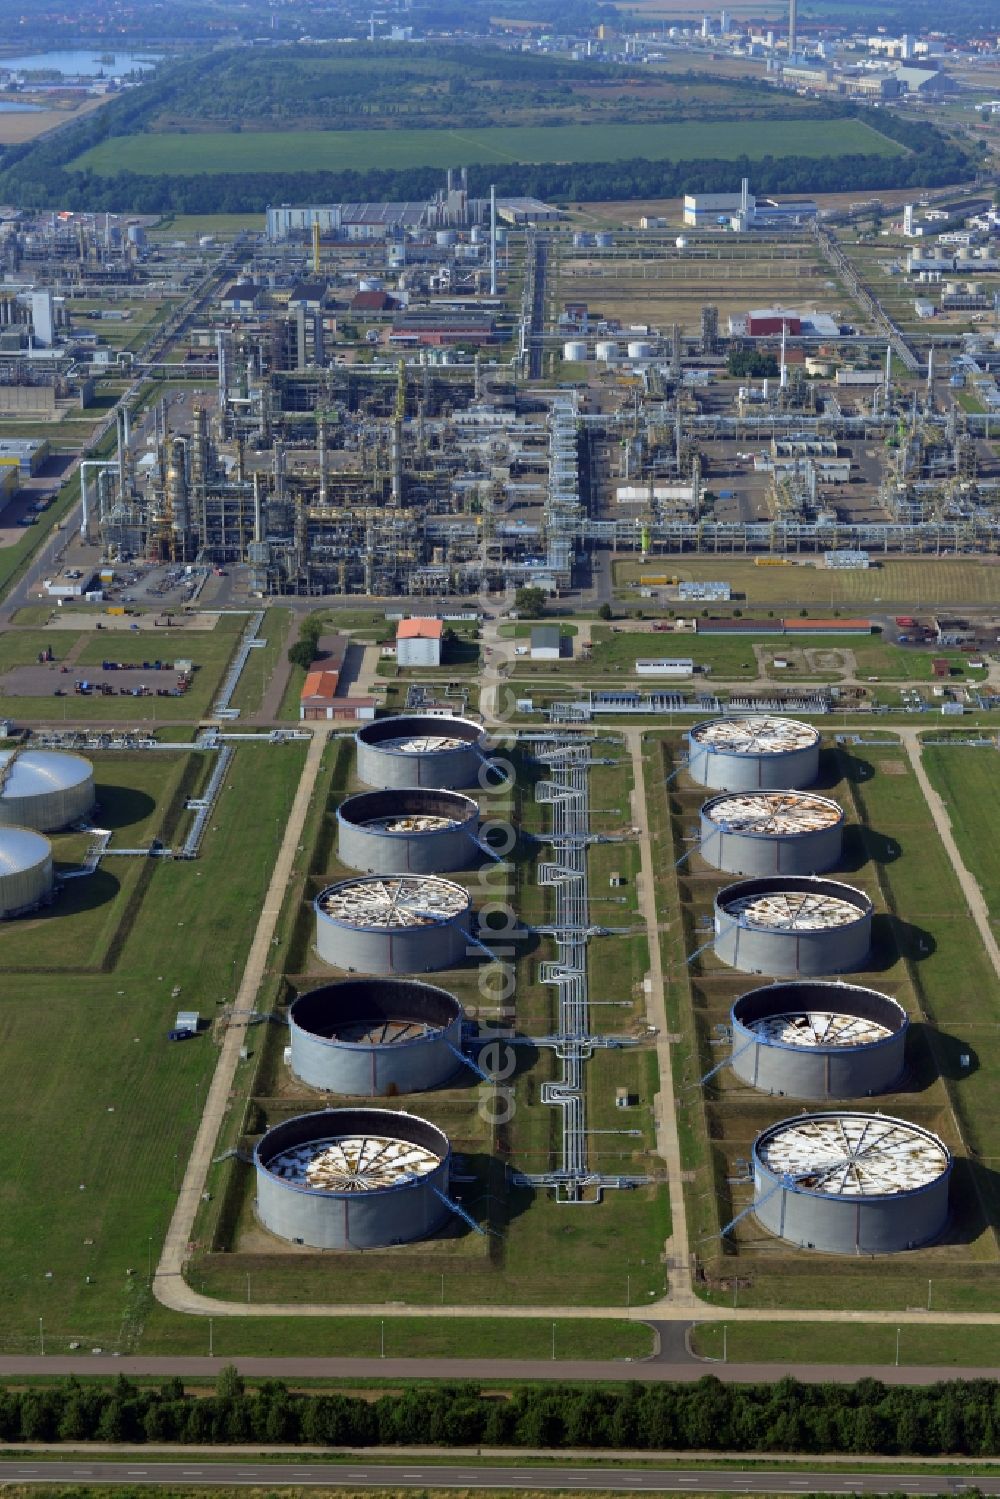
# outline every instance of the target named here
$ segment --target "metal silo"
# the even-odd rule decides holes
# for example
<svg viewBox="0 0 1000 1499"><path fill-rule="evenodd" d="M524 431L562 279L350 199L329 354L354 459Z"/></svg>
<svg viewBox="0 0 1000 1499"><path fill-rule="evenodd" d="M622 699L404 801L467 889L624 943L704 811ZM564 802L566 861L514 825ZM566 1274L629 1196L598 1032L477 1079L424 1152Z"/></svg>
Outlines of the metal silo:
<svg viewBox="0 0 1000 1499"><path fill-rule="evenodd" d="M5 919L33 910L50 898L53 885L52 849L48 840L33 830L8 826L0 828L0 919Z"/></svg>
<svg viewBox="0 0 1000 1499"><path fill-rule="evenodd" d="M254 1151L257 1216L264 1227L287 1241L322 1249L360 1249L385 1247L424 1238L435 1232L449 1216L450 1145L444 1133L428 1121L403 1112L374 1108L347 1108L322 1111L284 1121L265 1134Z"/></svg>
<svg viewBox="0 0 1000 1499"><path fill-rule="evenodd" d="M0 825L28 828L43 832L60 830L89 817L95 801L93 767L89 761L75 754L59 751L16 749L0 751Z"/></svg>
<svg viewBox="0 0 1000 1499"><path fill-rule="evenodd" d="M743 971L781 976L819 976L862 968L871 946L872 903L864 892L836 880L798 876L776 876L745 880L723 887L715 897L715 953L722 961Z"/></svg>
<svg viewBox="0 0 1000 1499"><path fill-rule="evenodd" d="M721 791L785 790L801 788L815 782L819 771L819 734L813 726L788 719L763 715L747 715L703 722L690 729L688 772L699 784Z"/></svg>
<svg viewBox="0 0 1000 1499"><path fill-rule="evenodd" d="M468 891L459 884L431 875L372 876L343 881L322 891L314 903L316 918L316 950L323 961L347 971L379 975L406 975L451 967L463 961L470 949L471 900Z"/></svg>
<svg viewBox="0 0 1000 1499"><path fill-rule="evenodd" d="M463 1011L459 1001L444 989L415 980L353 979L316 988L300 995L289 1007L291 1071L310 1087L347 1096L372 1097L411 1093L437 1087L451 1079L461 1067Z"/></svg>
<svg viewBox="0 0 1000 1499"><path fill-rule="evenodd" d="M929 1131L903 1120L877 1114L829 1112L785 1120L765 1129L753 1146L754 1216L767 1231L797 1246L842 1254L884 1254L918 1247L937 1237L947 1225L951 1155L944 1143Z"/></svg>
<svg viewBox="0 0 1000 1499"><path fill-rule="evenodd" d="M472 720L456 717L429 715L403 715L374 721L356 733L357 775L366 785L388 789L423 787L455 789L480 784L483 768L486 763L486 737L482 726Z"/></svg>
<svg viewBox="0 0 1000 1499"><path fill-rule="evenodd" d="M480 810L477 802L458 792L433 789L413 788L409 789L372 791L348 797L338 808L338 857L345 866L371 873L431 873L466 868L482 853L478 840Z"/></svg>
<svg viewBox="0 0 1000 1499"><path fill-rule="evenodd" d="M708 800L701 809L700 852L707 862L726 873L751 875L780 874L815 874L832 868L841 858L844 814L838 803L812 793L795 791L763 791L747 793L726 793Z"/></svg>
<svg viewBox="0 0 1000 1499"><path fill-rule="evenodd" d="M735 1001L731 1013L732 1046L731 1065L737 1078L766 1093L817 1101L858 1098L889 1090L903 1074L908 1017L898 1001L876 990L837 982L806 981L775 984L746 992Z"/></svg>

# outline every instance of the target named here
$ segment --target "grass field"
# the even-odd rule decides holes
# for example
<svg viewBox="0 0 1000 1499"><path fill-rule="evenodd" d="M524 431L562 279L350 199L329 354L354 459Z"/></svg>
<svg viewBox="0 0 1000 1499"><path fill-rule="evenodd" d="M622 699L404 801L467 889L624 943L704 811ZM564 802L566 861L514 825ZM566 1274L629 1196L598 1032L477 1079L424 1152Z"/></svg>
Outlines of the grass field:
<svg viewBox="0 0 1000 1499"><path fill-rule="evenodd" d="M0 1006L0 1038L6 1062L0 1116L6 1149L0 1216L0 1348L14 1353L36 1350L42 1318L47 1348L64 1352L72 1339L85 1348L129 1349L137 1344L147 1307L146 1275L156 1259L217 1055L211 1031L180 1047L165 1040L178 1007L195 1007L212 1023L223 1000L232 1000L304 757L304 747L251 745L238 749L199 861L121 861L140 865L137 883L97 893L110 904L100 970L53 968L59 949L37 942L31 971L22 966ZM135 768L111 755L100 757L98 781L132 786L129 834L158 825L169 799L176 757L165 754ZM150 810L157 766L163 783ZM57 901L52 914L53 943L59 936Z"/></svg>
<svg viewBox="0 0 1000 1499"><path fill-rule="evenodd" d="M733 121L639 125L524 127L459 130L392 130L255 132L190 135L166 133L117 138L84 153L71 166L109 176L124 171L152 174L188 175L214 173L365 169L382 167L439 166L499 162L558 162L611 161L634 158L678 160L710 158L734 160L745 154L753 159L794 154L815 158L851 153L884 156L900 155L902 148L863 122L853 120Z"/></svg>
<svg viewBox="0 0 1000 1499"><path fill-rule="evenodd" d="M1000 841L995 813L999 763L996 749L991 746L979 749L958 745L952 747L926 745L921 752L928 775L945 802L962 859L979 884L995 929L1000 932Z"/></svg>
<svg viewBox="0 0 1000 1499"><path fill-rule="evenodd" d="M839 1324L824 1324L821 1329L805 1324L731 1322L726 1327L724 1338L722 1325L701 1324L692 1336L693 1350L706 1358L721 1359L724 1349L731 1362L763 1362L786 1366L798 1363L884 1364L887 1368L896 1364L896 1325L862 1327ZM997 1331L995 1327L904 1326L899 1331L899 1366L935 1365L958 1367L997 1364Z"/></svg>
<svg viewBox="0 0 1000 1499"><path fill-rule="evenodd" d="M716 557L696 559L651 557L645 560L618 559L613 570L617 588L637 586L643 575L670 576L685 581L712 579L730 583L734 593L750 606L837 607L846 604L878 605L910 611L935 604L994 604L1000 591L1000 567L994 558L897 558L881 560L866 570L830 570L812 565L812 559L800 565L757 567L752 560L734 560ZM660 587L660 603L666 603L669 589Z"/></svg>

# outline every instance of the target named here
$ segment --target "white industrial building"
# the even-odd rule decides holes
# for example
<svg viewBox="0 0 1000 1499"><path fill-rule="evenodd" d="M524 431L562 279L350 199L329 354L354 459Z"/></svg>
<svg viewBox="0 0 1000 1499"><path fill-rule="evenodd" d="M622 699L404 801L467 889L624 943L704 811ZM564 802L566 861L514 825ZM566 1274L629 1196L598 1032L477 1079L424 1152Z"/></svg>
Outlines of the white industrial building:
<svg viewBox="0 0 1000 1499"><path fill-rule="evenodd" d="M443 622L437 619L412 618L398 622L396 637L396 656L398 667L440 667L443 633Z"/></svg>
<svg viewBox="0 0 1000 1499"><path fill-rule="evenodd" d="M530 639L530 660L559 660L561 653L561 634L559 625L537 625L532 627Z"/></svg>

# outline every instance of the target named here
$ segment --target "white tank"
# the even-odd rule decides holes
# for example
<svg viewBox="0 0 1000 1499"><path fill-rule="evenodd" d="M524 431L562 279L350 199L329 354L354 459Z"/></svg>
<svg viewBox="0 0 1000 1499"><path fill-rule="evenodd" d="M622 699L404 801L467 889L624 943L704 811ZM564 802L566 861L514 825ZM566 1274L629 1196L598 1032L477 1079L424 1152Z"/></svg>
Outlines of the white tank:
<svg viewBox="0 0 1000 1499"><path fill-rule="evenodd" d="M477 245L483 242L484 236L484 231L478 226L474 226L470 228L469 238L471 244Z"/></svg>
<svg viewBox="0 0 1000 1499"><path fill-rule="evenodd" d="M676 248L680 251L686 250L688 243L686 236L681 235L676 237L675 244Z"/></svg>
<svg viewBox="0 0 1000 1499"><path fill-rule="evenodd" d="M35 908L50 896L53 884L52 848L48 840L33 830L10 826L0 829L0 919L5 919Z"/></svg>
<svg viewBox="0 0 1000 1499"><path fill-rule="evenodd" d="M359 291L364 292L371 292L384 290L384 283L381 277L377 277L366 276L359 279Z"/></svg>
<svg viewBox="0 0 1000 1499"><path fill-rule="evenodd" d="M448 229L437 231L435 236L436 244L442 247L449 247L457 244L457 233L453 230Z"/></svg>
<svg viewBox="0 0 1000 1499"><path fill-rule="evenodd" d="M572 340L566 342L563 347L563 360L570 362L585 362L588 357L588 348L586 342L582 340Z"/></svg>
<svg viewBox="0 0 1000 1499"><path fill-rule="evenodd" d="M655 357L655 347L650 341L630 341L627 346L627 352L629 360L645 360Z"/></svg>
<svg viewBox="0 0 1000 1499"><path fill-rule="evenodd" d="M597 342L595 348L595 356L598 361L608 363L618 362L620 355L618 345L613 341L603 340Z"/></svg>

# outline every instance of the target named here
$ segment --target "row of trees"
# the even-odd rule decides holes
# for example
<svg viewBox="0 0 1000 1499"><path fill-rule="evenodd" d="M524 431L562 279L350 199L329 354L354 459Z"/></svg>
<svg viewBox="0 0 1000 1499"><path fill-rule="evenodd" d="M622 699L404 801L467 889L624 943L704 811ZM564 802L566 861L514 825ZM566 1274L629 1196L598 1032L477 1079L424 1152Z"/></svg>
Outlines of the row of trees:
<svg viewBox="0 0 1000 1499"><path fill-rule="evenodd" d="M75 1441L225 1443L252 1442L365 1446L416 1444L463 1446L482 1444L558 1449L576 1447L822 1452L994 1456L1000 1447L1000 1387L991 1380L944 1383L926 1388L887 1387L871 1379L852 1385L802 1385L790 1379L767 1385L725 1385L710 1376L689 1385L627 1383L615 1389L550 1385L520 1387L508 1396L469 1384L416 1386L372 1399L338 1394L299 1394L272 1380L249 1392L234 1367L222 1370L214 1395L187 1394L178 1379L143 1390L122 1376L107 1388L84 1385L72 1378L55 1386L0 1390L0 1441Z"/></svg>

